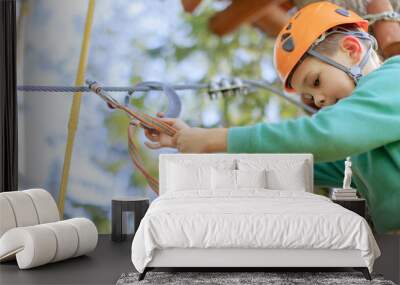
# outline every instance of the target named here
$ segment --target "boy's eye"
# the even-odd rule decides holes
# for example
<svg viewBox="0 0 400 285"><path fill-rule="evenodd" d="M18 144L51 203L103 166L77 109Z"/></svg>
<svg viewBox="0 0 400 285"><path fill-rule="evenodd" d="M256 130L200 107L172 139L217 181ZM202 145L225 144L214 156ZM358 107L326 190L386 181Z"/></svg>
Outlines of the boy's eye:
<svg viewBox="0 0 400 285"><path fill-rule="evenodd" d="M319 77L317 77L314 81L313 85L315 86L313 87L318 87L320 84Z"/></svg>

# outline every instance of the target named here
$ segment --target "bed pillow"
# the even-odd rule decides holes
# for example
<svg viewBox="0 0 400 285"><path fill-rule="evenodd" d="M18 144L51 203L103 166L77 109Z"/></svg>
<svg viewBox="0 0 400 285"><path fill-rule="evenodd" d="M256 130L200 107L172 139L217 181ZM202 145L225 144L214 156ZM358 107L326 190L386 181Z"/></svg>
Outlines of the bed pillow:
<svg viewBox="0 0 400 285"><path fill-rule="evenodd" d="M236 190L236 170L232 169L220 169L213 167L211 169L211 175L212 187L211 185L212 190L216 191L221 190L225 190L229 191Z"/></svg>
<svg viewBox="0 0 400 285"><path fill-rule="evenodd" d="M183 164L178 163L168 162L167 169L167 192L171 191L173 192L177 191L194 190L211 190L211 167L203 165L192 165L188 166Z"/></svg>
<svg viewBox="0 0 400 285"><path fill-rule="evenodd" d="M301 191L305 192L306 190L305 186L306 184L303 166L298 166L296 169L292 169L290 173L286 173L275 169L270 169L267 173L268 188L274 190L284 190Z"/></svg>
<svg viewBox="0 0 400 285"><path fill-rule="evenodd" d="M263 169L259 170L235 170L236 174L236 178L237 186L238 189L243 188L266 188L268 187L267 180L267 171L266 169Z"/></svg>
<svg viewBox="0 0 400 285"><path fill-rule="evenodd" d="M267 188L267 178L265 169L259 170L244 170L222 169L217 169L213 167L211 171L212 190L217 191L223 190L226 191L231 191L238 190L242 188Z"/></svg>
<svg viewBox="0 0 400 285"><path fill-rule="evenodd" d="M302 191L306 191L307 187L307 174L308 170L306 168L307 166L305 160L296 160L286 159L271 161L272 160L254 159L238 159L238 169L243 170L257 170L266 169L267 182L267 188L273 190L283 190Z"/></svg>

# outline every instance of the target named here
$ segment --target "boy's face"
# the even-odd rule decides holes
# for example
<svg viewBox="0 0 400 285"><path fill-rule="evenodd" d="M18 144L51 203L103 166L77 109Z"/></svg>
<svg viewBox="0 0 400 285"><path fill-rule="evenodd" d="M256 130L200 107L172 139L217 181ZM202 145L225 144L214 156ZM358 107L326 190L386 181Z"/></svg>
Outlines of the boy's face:
<svg viewBox="0 0 400 285"><path fill-rule="evenodd" d="M345 73L341 70L312 56L308 56L296 69L293 74L291 81L292 87L302 96L303 102L313 102L319 109L334 104L341 99L350 96L355 87L353 80ZM337 49L335 53L328 57L340 64L349 68L360 62L364 49L362 44L359 39L352 35L347 35L339 40ZM367 73L367 65L363 73Z"/></svg>
<svg viewBox="0 0 400 285"><path fill-rule="evenodd" d="M291 80L291 85L303 98L305 102L312 102L319 108L335 104L337 101L350 95L355 87L353 80L349 76L339 69L332 66L312 56L308 56L296 69ZM352 65L351 61L345 53L338 51L334 56L330 56L330 58L343 65L349 67Z"/></svg>

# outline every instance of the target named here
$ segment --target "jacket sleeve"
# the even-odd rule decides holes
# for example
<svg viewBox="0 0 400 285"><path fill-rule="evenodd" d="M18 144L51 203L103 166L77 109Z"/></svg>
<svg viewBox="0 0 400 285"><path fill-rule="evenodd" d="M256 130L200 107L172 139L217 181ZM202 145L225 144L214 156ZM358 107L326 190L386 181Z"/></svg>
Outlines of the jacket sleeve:
<svg viewBox="0 0 400 285"><path fill-rule="evenodd" d="M315 162L325 162L343 159L347 156L356 155L400 139L400 98L398 94L399 87L398 79L388 80L377 72L367 78L361 78L359 85L351 95L338 101L335 105L327 106L312 116L286 120L279 123L267 123L263 122L248 126L229 127L227 138L227 152L232 153L313 153Z"/></svg>

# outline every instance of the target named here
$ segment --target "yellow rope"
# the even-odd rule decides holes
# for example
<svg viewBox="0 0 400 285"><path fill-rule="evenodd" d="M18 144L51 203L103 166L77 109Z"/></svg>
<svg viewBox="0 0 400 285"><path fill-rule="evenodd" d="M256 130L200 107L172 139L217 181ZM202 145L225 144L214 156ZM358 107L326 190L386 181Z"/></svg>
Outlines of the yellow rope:
<svg viewBox="0 0 400 285"><path fill-rule="evenodd" d="M64 215L64 210L65 198L67 190L68 180L72 154L73 146L78 123L79 117L81 98L82 92L75 92L73 98L73 100L70 112L70 117L68 125L68 131L67 144L65 152L63 169L58 202L58 206L61 219ZM80 86L84 84L86 67L87 65L91 30L95 5L95 0L89 0L85 26L82 43L78 71L75 82L75 86Z"/></svg>

